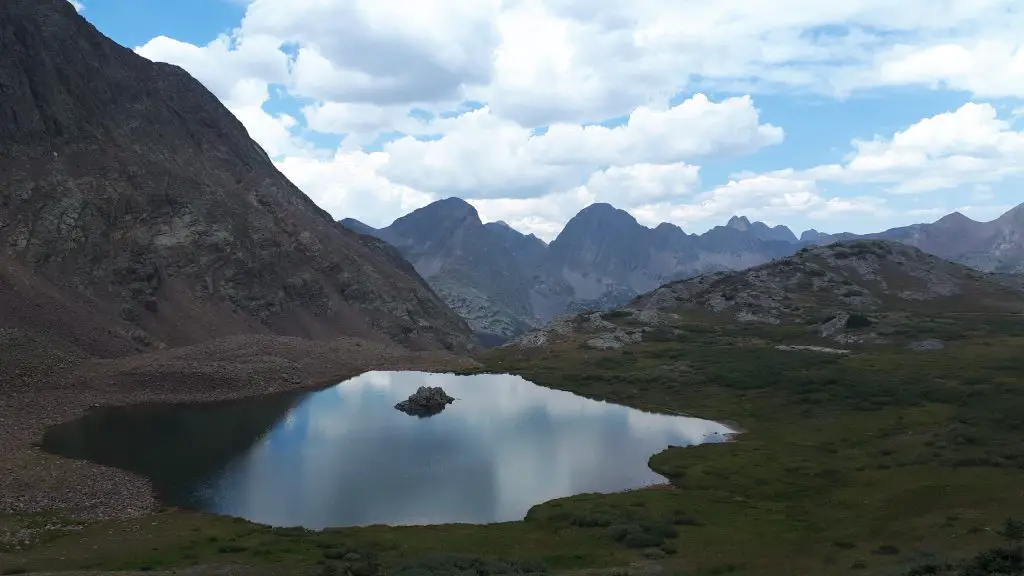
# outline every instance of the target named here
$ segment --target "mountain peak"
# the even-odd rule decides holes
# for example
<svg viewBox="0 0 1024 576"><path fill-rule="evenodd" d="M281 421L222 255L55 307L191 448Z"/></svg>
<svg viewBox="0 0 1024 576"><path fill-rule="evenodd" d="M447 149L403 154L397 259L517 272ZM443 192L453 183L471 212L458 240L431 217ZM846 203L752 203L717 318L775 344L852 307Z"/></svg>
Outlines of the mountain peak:
<svg viewBox="0 0 1024 576"><path fill-rule="evenodd" d="M595 230L603 230L602 234L608 233L607 227L616 228L620 231L635 228L643 228L632 215L607 203L594 203L584 208L570 219L559 235L562 238L579 234L582 229Z"/></svg>
<svg viewBox="0 0 1024 576"><path fill-rule="evenodd" d="M454 223L468 220L477 225L482 225L478 212L471 204L458 197L451 197L433 202L410 213L396 220L392 226L413 223L435 226L441 223Z"/></svg>
<svg viewBox="0 0 1024 576"><path fill-rule="evenodd" d="M958 211L955 211L943 217L935 222L935 224L948 225L946 226L968 223L974 223L975 221Z"/></svg>
<svg viewBox="0 0 1024 576"><path fill-rule="evenodd" d="M593 203L580 211L575 217L587 217L589 218L596 217L604 219L611 217L615 217L620 218L624 216L631 220L635 221L632 215L625 211L615 207L608 203Z"/></svg>
<svg viewBox="0 0 1024 576"><path fill-rule="evenodd" d="M814 228L803 231L799 237L800 241L813 241L828 235L816 230Z"/></svg>
<svg viewBox="0 0 1024 576"><path fill-rule="evenodd" d="M728 222L726 226L737 230L744 231L748 230L752 224L746 216L733 216Z"/></svg>

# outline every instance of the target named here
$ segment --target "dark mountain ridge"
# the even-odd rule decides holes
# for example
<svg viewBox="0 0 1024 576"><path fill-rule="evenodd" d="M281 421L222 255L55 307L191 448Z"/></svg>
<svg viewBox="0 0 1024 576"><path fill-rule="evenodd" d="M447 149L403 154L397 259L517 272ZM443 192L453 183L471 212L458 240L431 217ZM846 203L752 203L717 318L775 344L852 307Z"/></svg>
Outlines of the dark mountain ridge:
<svg viewBox="0 0 1024 576"><path fill-rule="evenodd" d="M18 294L19 307L44 307L43 293L103 326L86 344L96 353L113 354L149 346L182 345L233 334L256 333L322 338L347 335L394 341L416 348L466 349L471 343L468 326L441 301L398 252L386 243L355 234L337 223L292 184L276 168L235 117L209 91L179 67L150 61L104 37L64 0L5 0L0 7L0 284L5 294ZM36 326L31 315L19 319L4 305L4 324L47 331L55 340L78 341L76 324L67 322Z"/></svg>
<svg viewBox="0 0 1024 576"><path fill-rule="evenodd" d="M559 314L615 307L667 283L705 273L745 269L792 255L803 247L860 238L852 233L828 234L808 229L798 238L787 226L770 226L738 215L702 234L688 234L676 225L663 223L652 229L641 224L629 213L602 202L582 209L550 244L522 234L503 223L482 223L469 203L450 197L401 218L389 227L377 230L351 219L342 222L351 229L377 236L393 244L456 310L466 316L476 331L510 337L527 326L540 326ZM986 271L1024 271L1023 208L1018 208L990 223L979 223L955 213L932 224L918 224L862 237L895 240ZM445 223L451 218L472 229L473 247L487 258L468 258L465 248L451 249L457 237ZM499 279L503 293L495 292L488 278ZM505 318L499 326L491 320L497 317ZM513 286L516 297L507 296ZM515 306L499 304L514 300Z"/></svg>

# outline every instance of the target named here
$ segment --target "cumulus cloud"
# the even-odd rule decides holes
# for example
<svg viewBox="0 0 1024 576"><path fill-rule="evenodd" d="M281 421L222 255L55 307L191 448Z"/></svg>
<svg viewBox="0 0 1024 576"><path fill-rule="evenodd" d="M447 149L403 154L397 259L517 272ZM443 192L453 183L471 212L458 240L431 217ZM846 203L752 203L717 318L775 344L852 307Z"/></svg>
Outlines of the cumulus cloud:
<svg viewBox="0 0 1024 576"><path fill-rule="evenodd" d="M1024 131L1014 131L1012 121L999 117L996 108L989 104L968 103L955 110L926 118L888 137L877 136L871 140L854 140L851 145L853 149L842 164L821 165L802 170L786 169L760 174L739 174L726 184L694 196L690 203L663 203L637 207L634 211L640 221L652 224L665 220L678 223L706 225L731 214L741 213L775 222L785 221L787 216L802 215L812 219L825 220L859 214L874 219L892 217L897 212L881 194L925 194L942 190L963 189L977 201L985 202L994 199L991 184L1024 175ZM860 185L877 184L876 195L841 196L828 193L829 185ZM987 215L1005 206L961 206L960 208ZM922 217L945 214L944 208L933 208L915 216Z"/></svg>
<svg viewBox="0 0 1024 576"><path fill-rule="evenodd" d="M195 48L206 53L197 68L217 67L222 75L197 74L202 81L220 85L236 79L235 64L246 60L251 71L257 57L265 62L265 81L280 82L282 59L288 59L287 84L293 94L322 103L361 104L389 107L423 103L442 107L467 98L488 103L492 113L527 127L599 121L657 101L685 89L726 87L758 89L784 87L832 93L890 85L946 86L984 96L1024 96L1020 31L1024 24L1024 11L1016 0L909 0L896 7L880 0L852 0L841 3L795 0L763 4L739 1L682 3L671 0L630 1L626 0L522 0L517 2L442 0L263 0L251 3L232 40ZM182 48L160 38L144 52L151 58L172 58ZM258 38L259 49L249 48L250 38ZM220 96L230 89L213 89Z"/></svg>
<svg viewBox="0 0 1024 576"><path fill-rule="evenodd" d="M540 134L497 116L486 107L437 123L444 136L435 140L421 140L410 136L388 143L383 149L391 156L382 173L393 181L442 194L469 194L477 198L498 197L528 197L577 185L602 166L637 166L634 171L643 169L641 165L670 164L695 158L744 154L783 141L782 128L760 122L758 112L749 96L714 102L701 93L675 106L641 107L632 112L624 124L617 126L555 124ZM662 179L666 171L648 167L646 174ZM606 174L605 178L626 173L613 171Z"/></svg>
<svg viewBox="0 0 1024 576"><path fill-rule="evenodd" d="M78 0L69 0L69 3L80 13L84 11L85 7L83 3Z"/></svg>
<svg viewBox="0 0 1024 576"><path fill-rule="evenodd" d="M433 0L422 2L395 0L264 0L250 5L241 26L242 34L268 35L300 46L293 64L292 86L297 94L320 100L387 104L452 98L466 85L489 83L491 75L491 55L500 41L494 24L501 5L500 0Z"/></svg>
<svg viewBox="0 0 1024 576"><path fill-rule="evenodd" d="M1024 6L1017 0L908 0L897 5L880 0L747 2L740 0L694 3L671 0L479 0L261 0L248 3L244 19L229 33L201 47L159 36L136 50L146 57L183 66L225 102L289 177L335 216L355 216L377 226L440 196L461 195L471 200L482 214L549 239L573 213L592 201L607 201L631 210L643 223L671 220L691 228L707 227L739 212L771 221L799 215L806 219L878 218L910 213L893 208L894 199L959 189L975 208L995 199L992 187L1021 173L1021 133L1012 128L1021 112L1002 115L983 98L1024 97ZM878 87L903 87L970 92L977 101L890 134L854 140L848 157L834 164L800 168L798 157L776 170L736 174L727 181L701 183L701 164L752 153L783 142L783 128L763 120L755 104L759 93L784 91L843 96ZM311 133L345 137L337 150L316 149L306 137ZM276 93L300 103L289 113L267 111ZM726 98L704 96L724 90L754 95ZM674 105L667 104L683 91L697 95Z"/></svg>
<svg viewBox="0 0 1024 576"><path fill-rule="evenodd" d="M918 193L959 187L967 184L997 182L1024 172L1024 132L1014 130L1011 119L1000 118L995 107L987 103L968 103L955 110L924 119L888 138L876 137L871 140L854 140L854 150L844 164L820 166L807 171L801 175L812 179L851 183L875 183L888 185L888 190L895 193Z"/></svg>
<svg viewBox="0 0 1024 576"><path fill-rule="evenodd" d="M308 156L292 156L276 162L277 168L320 206L339 219L343 217L356 217L371 225L382 226L388 224L396 216L426 205L439 198L433 195L391 182L379 174L380 167L388 161L385 153L339 152L330 158L324 159Z"/></svg>

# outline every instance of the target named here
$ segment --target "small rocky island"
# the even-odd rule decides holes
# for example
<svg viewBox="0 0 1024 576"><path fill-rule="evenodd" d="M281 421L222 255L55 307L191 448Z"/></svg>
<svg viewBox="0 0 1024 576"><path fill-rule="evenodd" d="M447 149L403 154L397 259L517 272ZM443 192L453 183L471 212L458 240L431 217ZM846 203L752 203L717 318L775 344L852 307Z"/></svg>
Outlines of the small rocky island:
<svg viewBox="0 0 1024 576"><path fill-rule="evenodd" d="M405 400L395 405L395 408L410 415L425 417L436 415L445 409L447 405L453 403L455 399L451 397L440 387L432 387L420 386L415 393L411 395Z"/></svg>

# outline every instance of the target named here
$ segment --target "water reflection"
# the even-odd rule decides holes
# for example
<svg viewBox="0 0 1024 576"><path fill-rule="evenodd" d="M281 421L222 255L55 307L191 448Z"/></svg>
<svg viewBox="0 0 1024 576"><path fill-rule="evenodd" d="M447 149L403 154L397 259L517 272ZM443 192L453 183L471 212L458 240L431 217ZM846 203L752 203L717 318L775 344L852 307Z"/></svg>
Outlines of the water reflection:
<svg viewBox="0 0 1024 576"><path fill-rule="evenodd" d="M300 398L258 398L228 405L146 407L146 411L163 410L157 435L135 408L109 410L50 433L43 446L55 452L120 466L151 476L164 501L275 525L324 526L504 521L521 519L532 504L577 493L614 491L663 481L646 466L649 456L667 446L723 440L729 429L711 421L647 413L544 388L510 375L457 376L406 372L373 372ZM442 387L458 400L439 415L427 419L413 418L392 408L421 385ZM252 432L247 449L223 448L225 429ZM171 461L154 466L154 451ZM267 415L277 413L276 422L266 431ZM221 455L217 465L209 465L211 455ZM195 410L205 410L208 418L196 418ZM191 460L202 453L203 467Z"/></svg>

